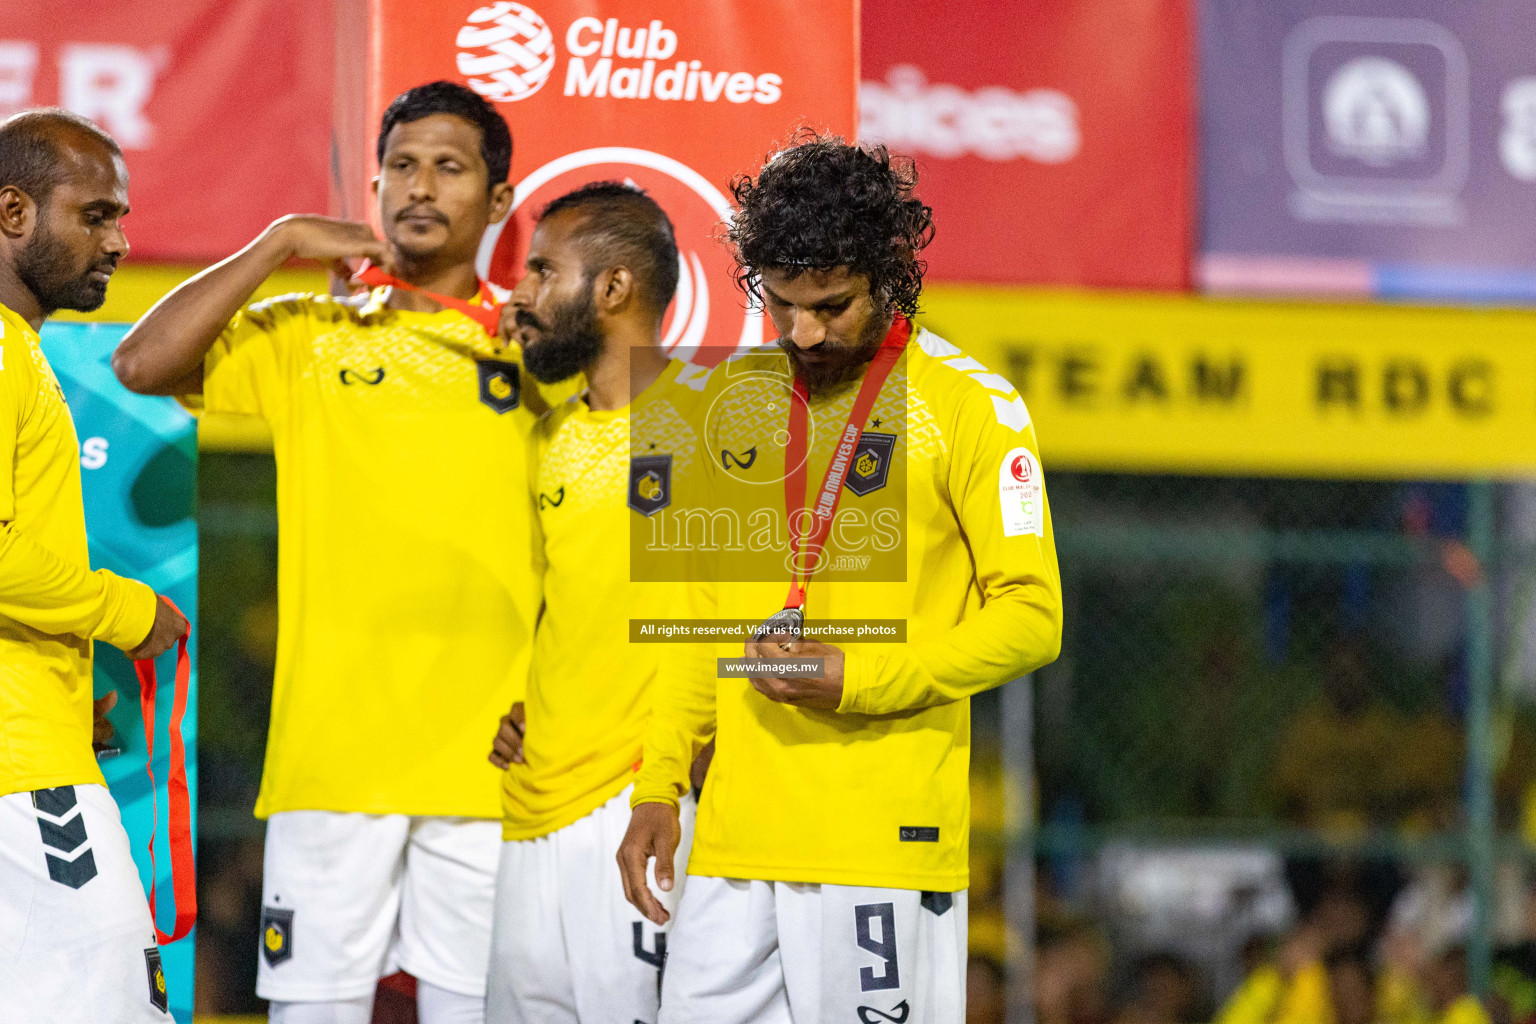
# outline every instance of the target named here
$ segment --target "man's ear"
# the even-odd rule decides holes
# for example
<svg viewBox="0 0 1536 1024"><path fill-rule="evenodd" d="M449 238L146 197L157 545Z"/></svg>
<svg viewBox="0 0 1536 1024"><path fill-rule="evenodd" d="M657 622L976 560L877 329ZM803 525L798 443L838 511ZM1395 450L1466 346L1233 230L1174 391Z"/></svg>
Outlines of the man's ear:
<svg viewBox="0 0 1536 1024"><path fill-rule="evenodd" d="M598 275L594 281L594 302L601 312L612 313L622 308L635 295L635 284L633 276L629 268L617 265Z"/></svg>
<svg viewBox="0 0 1536 1024"><path fill-rule="evenodd" d="M0 189L0 234L13 239L24 239L30 234L37 220L37 206L29 195L14 185L7 185Z"/></svg>
<svg viewBox="0 0 1536 1024"><path fill-rule="evenodd" d="M513 186L507 182L501 182L491 189L490 199L489 222L494 224L502 221L510 212L514 194Z"/></svg>

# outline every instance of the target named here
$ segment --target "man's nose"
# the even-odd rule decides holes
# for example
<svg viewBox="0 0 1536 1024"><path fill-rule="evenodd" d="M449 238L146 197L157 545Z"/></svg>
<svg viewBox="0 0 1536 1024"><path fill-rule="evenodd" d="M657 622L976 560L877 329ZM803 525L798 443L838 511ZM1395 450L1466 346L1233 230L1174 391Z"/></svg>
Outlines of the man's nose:
<svg viewBox="0 0 1536 1024"><path fill-rule="evenodd" d="M110 228L104 233L102 243L102 251L104 255L108 255L120 260L127 256L130 248L126 235L119 224L114 222Z"/></svg>
<svg viewBox="0 0 1536 1024"><path fill-rule="evenodd" d="M807 349L820 344L825 340L825 328L812 311L806 310L796 310L791 333L791 340L798 348Z"/></svg>

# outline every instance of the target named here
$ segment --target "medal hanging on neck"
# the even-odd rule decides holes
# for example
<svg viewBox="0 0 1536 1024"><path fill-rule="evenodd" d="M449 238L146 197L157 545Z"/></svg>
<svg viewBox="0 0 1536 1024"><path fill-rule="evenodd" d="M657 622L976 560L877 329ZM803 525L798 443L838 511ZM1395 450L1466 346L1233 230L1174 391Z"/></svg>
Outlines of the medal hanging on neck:
<svg viewBox="0 0 1536 1024"><path fill-rule="evenodd" d="M373 288L390 287L418 293L448 308L461 313L481 325L492 338L497 337L501 308L485 279L478 279L479 287L478 304L468 301L428 291L399 279L366 260L353 276L353 280Z"/></svg>
<svg viewBox="0 0 1536 1024"><path fill-rule="evenodd" d="M803 632L807 587L817 569L858 444L879 392L899 358L912 332L910 320L897 316L863 378L813 504L806 508L808 411L809 393L805 382L797 376L790 405L786 451L785 502L792 557L792 578L784 608L764 621L754 633L754 642L782 634L798 642ZM803 532L796 528L809 517L810 523ZM781 649L788 649L788 643L780 643Z"/></svg>

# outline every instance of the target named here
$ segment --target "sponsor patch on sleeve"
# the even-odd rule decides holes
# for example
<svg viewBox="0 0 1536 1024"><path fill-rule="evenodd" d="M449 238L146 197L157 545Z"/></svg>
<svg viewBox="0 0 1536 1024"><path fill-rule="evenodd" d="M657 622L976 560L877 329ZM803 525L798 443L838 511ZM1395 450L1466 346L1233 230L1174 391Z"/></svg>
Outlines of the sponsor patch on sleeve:
<svg viewBox="0 0 1536 1024"><path fill-rule="evenodd" d="M1009 537L1029 535L1043 536L1043 492L1040 464L1029 448L1019 447L1009 451L1002 460L999 478L999 495L1004 534Z"/></svg>

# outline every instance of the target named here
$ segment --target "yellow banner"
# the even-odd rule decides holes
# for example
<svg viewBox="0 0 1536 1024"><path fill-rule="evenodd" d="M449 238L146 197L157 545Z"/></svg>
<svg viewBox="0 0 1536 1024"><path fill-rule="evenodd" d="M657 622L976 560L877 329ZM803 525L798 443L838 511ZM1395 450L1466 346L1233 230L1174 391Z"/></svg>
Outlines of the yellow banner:
<svg viewBox="0 0 1536 1024"><path fill-rule="evenodd" d="M933 286L924 294L926 325L1017 385L1033 417L1046 465L1070 469L1330 477L1443 478L1536 476L1536 313L1504 310L1455 310L1392 306L1278 304L1169 296L1136 296Z"/></svg>

